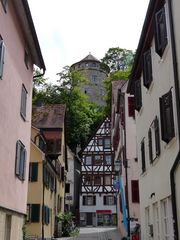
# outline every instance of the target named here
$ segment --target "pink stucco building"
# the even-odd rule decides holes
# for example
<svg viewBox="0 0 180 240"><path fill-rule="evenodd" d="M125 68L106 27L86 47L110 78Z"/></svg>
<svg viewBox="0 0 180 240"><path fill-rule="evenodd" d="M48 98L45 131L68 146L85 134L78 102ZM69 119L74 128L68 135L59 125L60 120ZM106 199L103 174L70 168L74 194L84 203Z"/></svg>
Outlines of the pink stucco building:
<svg viewBox="0 0 180 240"><path fill-rule="evenodd" d="M28 171L30 140L31 116L32 89L33 75L33 64L37 65L41 70L45 71L45 67L32 19L27 1L25 0L18 0L14 1L0 0L0 21L1 25L0 30L0 113L0 239L12 240L22 239L22 228L25 214L26 214Z"/></svg>

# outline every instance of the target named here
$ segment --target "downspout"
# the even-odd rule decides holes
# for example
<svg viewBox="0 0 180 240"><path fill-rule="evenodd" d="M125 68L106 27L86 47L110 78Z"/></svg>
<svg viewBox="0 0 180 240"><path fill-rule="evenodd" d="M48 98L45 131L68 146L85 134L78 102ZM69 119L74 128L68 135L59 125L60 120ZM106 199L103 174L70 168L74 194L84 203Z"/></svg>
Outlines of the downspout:
<svg viewBox="0 0 180 240"><path fill-rule="evenodd" d="M43 67L43 73L33 76L33 79L44 76L45 72L45 69Z"/></svg>
<svg viewBox="0 0 180 240"><path fill-rule="evenodd" d="M125 191L126 193L126 204L127 212L128 228L128 239L130 239L130 216L129 201L129 188L128 184L129 186L128 179L128 162L126 150L127 150L126 147L127 146L126 139L126 110L125 105L126 107L125 100L126 102L125 93L124 95L124 145L125 161L125 171L126 187Z"/></svg>
<svg viewBox="0 0 180 240"><path fill-rule="evenodd" d="M177 65L176 45L175 40L174 27L172 9L172 5L171 0L168 0L169 10L169 15L170 29L172 48L173 67L174 75L175 93L177 108L176 106L177 112L177 123L178 129L179 145L180 143L180 102L179 83L179 77ZM175 174L175 172L180 162L180 149L179 151L174 162L172 167L170 171L170 181L171 185L172 203L172 207L173 215L174 223L173 221L174 227L174 239L179 240L178 229L178 219L177 212L176 193Z"/></svg>

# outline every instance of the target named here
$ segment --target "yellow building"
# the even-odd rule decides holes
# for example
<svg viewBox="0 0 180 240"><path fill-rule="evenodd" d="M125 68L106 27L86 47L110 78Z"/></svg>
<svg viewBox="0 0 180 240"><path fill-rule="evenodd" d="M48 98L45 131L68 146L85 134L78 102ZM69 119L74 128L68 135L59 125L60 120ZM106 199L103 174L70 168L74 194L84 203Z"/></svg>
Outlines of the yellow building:
<svg viewBox="0 0 180 240"><path fill-rule="evenodd" d="M53 105L38 107L33 110L33 115L31 137L30 159L29 174L28 203L27 208L27 233L28 237L38 237L38 239L51 239L52 236L57 237L61 236L61 228L57 217L60 212L64 212L65 177L65 156L64 125L65 105Z"/></svg>

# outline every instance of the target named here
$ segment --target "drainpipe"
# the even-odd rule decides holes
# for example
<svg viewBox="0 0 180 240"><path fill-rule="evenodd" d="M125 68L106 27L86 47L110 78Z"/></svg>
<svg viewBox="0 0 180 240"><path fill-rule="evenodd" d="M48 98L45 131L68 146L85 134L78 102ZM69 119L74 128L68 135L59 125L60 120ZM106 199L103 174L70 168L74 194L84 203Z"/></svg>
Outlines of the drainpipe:
<svg viewBox="0 0 180 240"><path fill-rule="evenodd" d="M43 69L43 73L41 73L37 75L33 76L33 79L40 77L42 77L45 73L45 69Z"/></svg>
<svg viewBox="0 0 180 240"><path fill-rule="evenodd" d="M179 77L177 65L176 45L175 39L174 26L173 20L172 5L171 0L168 0L169 17L170 25L170 29L172 48L173 68L174 73L175 93L177 108L176 106L177 112L177 122L178 130L179 144L180 142L180 102L179 83ZM178 229L178 219L177 212L176 193L175 176L175 172L180 162L180 151L179 151L172 167L170 171L171 192L172 196L172 207L174 223L174 239L179 240Z"/></svg>
<svg viewBox="0 0 180 240"><path fill-rule="evenodd" d="M126 204L127 212L128 228L128 239L130 239L130 218L129 203L129 192L128 188L129 190L128 175L128 161L126 151L126 145L127 147L126 140L126 110L125 105L126 107L125 103L126 99L125 96L126 96L124 93L124 147L125 155L124 153L125 159L125 172L126 186L125 190L126 194Z"/></svg>

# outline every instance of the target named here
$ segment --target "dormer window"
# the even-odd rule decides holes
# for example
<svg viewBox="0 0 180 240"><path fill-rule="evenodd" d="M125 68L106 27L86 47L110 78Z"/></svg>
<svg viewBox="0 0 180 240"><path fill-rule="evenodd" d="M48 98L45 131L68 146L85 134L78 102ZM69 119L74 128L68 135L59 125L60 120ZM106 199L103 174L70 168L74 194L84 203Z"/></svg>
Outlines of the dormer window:
<svg viewBox="0 0 180 240"><path fill-rule="evenodd" d="M164 7L158 11L155 15L155 48L157 53L161 58L168 42L167 35L166 20L165 13L165 9Z"/></svg>
<svg viewBox="0 0 180 240"><path fill-rule="evenodd" d="M151 55L151 51L150 49L144 53L143 60L143 82L145 87L149 88L149 87L151 83L153 78L152 75L152 64Z"/></svg>

